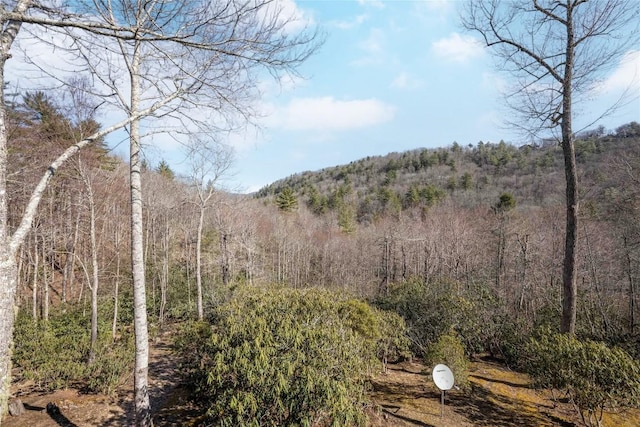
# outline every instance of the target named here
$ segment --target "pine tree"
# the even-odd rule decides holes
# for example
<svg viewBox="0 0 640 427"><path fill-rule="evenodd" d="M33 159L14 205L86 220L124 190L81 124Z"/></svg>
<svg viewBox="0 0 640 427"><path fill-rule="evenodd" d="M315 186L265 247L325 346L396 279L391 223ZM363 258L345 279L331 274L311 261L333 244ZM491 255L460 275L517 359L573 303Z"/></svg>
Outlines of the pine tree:
<svg viewBox="0 0 640 427"><path fill-rule="evenodd" d="M276 196L276 203L279 209L285 212L291 212L297 209L298 203L297 197L293 191L290 187L286 187Z"/></svg>

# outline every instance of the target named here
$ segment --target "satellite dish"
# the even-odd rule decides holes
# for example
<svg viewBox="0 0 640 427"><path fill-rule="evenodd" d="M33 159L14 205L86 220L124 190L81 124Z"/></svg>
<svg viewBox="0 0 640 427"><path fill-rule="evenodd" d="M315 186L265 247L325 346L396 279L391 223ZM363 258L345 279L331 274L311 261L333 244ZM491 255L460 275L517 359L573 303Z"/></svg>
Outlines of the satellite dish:
<svg viewBox="0 0 640 427"><path fill-rule="evenodd" d="M440 390L444 391L449 390L453 387L454 383L454 377L452 372L449 367L443 364L438 364L433 368L432 373L433 380L435 384Z"/></svg>

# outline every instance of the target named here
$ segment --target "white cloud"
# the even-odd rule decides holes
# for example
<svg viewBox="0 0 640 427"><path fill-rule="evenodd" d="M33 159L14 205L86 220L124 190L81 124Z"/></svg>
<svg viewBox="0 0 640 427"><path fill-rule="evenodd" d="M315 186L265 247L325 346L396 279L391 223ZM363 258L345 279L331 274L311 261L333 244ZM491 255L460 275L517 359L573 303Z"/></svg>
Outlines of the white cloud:
<svg viewBox="0 0 640 427"><path fill-rule="evenodd" d="M277 16L277 20L281 23L284 23L284 30L289 33L296 33L307 27L313 26L315 23L313 16L306 11L302 9L297 5L295 0L276 0L271 3L260 3L261 5L258 13L266 17Z"/></svg>
<svg viewBox="0 0 640 427"><path fill-rule="evenodd" d="M504 93L508 88L508 83L503 77L498 74L490 72L486 72L482 74L482 87L487 90L493 91L497 91L499 93Z"/></svg>
<svg viewBox="0 0 640 427"><path fill-rule="evenodd" d="M368 16L364 14L354 17L353 19L347 20L332 21L328 24L339 29L344 30L348 30L359 26L365 22L368 18Z"/></svg>
<svg viewBox="0 0 640 427"><path fill-rule="evenodd" d="M370 6L378 9L382 9L384 8L384 4L382 0L358 0L358 3L362 6Z"/></svg>
<svg viewBox="0 0 640 427"><path fill-rule="evenodd" d="M364 56L352 62L353 65L362 66L381 63L384 52L384 46L386 42L386 36L382 30L374 28L370 31L369 36L358 44L359 49L364 52Z"/></svg>
<svg viewBox="0 0 640 427"><path fill-rule="evenodd" d="M471 36L464 36L457 33L452 33L449 37L438 40L432 43L432 51L438 56L453 62L463 63L483 55L484 51L482 44L477 40Z"/></svg>
<svg viewBox="0 0 640 427"><path fill-rule="evenodd" d="M602 84L600 89L603 91L626 90L628 89L637 91L640 90L640 51L628 51L623 57L618 67Z"/></svg>
<svg viewBox="0 0 640 427"><path fill-rule="evenodd" d="M78 77L85 67L70 51L73 45L73 40L59 31L50 31L38 26L23 27L23 26L11 51L12 57L7 63L5 71L5 79L15 87L26 90L60 87L60 80L65 81L73 77Z"/></svg>
<svg viewBox="0 0 640 427"><path fill-rule="evenodd" d="M271 123L275 126L290 130L341 131L373 126L393 120L396 108L376 99L352 100L337 100L332 97L320 97L318 98L298 98L291 100L287 106L277 112Z"/></svg>
<svg viewBox="0 0 640 427"><path fill-rule="evenodd" d="M428 9L441 14L445 14L453 9L453 2L450 0L428 0L424 3Z"/></svg>
<svg viewBox="0 0 640 427"><path fill-rule="evenodd" d="M415 89L423 86L423 81L410 75L409 73L405 72L401 72L392 82L390 86L393 88L402 89Z"/></svg>

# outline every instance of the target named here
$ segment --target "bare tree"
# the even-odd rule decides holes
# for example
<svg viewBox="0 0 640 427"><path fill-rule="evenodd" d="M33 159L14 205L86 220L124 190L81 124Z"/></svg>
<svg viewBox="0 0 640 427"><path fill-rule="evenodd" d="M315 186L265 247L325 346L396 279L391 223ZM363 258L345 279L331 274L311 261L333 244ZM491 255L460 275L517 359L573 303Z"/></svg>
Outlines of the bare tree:
<svg viewBox="0 0 640 427"><path fill-rule="evenodd" d="M513 77L514 88L506 96L507 104L519 117L512 124L535 136L550 132L556 136L563 150L566 185L566 221L564 253L561 332L575 333L577 299L576 252L578 233L578 183L574 143L574 108L594 91L596 85L636 41L640 10L640 3L630 0L521 0L509 1L493 0L473 1L469 0L462 16L464 28L478 33L499 61L500 66Z"/></svg>
<svg viewBox="0 0 640 427"><path fill-rule="evenodd" d="M99 277L98 248L96 234L96 206L92 178L80 160L78 162L77 169L81 179L84 183L89 212L89 227L92 274L91 281L88 285L91 291L91 323L90 350L88 363L92 364L95 360L98 335L98 299Z"/></svg>
<svg viewBox="0 0 640 427"><path fill-rule="evenodd" d="M220 179L227 173L233 162L233 153L230 147L213 140L192 137L188 153L188 157L191 169L187 180L195 192L195 201L191 202L198 208L198 222L196 236L196 283L198 320L202 320L204 315L203 306L202 273L202 240L205 216L206 211L209 207Z"/></svg>

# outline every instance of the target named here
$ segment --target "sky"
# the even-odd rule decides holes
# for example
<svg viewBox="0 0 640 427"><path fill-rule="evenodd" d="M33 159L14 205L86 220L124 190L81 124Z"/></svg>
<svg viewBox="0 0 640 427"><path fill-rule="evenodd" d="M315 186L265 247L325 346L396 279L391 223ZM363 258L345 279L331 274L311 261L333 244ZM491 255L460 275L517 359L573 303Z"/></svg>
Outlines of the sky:
<svg viewBox="0 0 640 427"><path fill-rule="evenodd" d="M258 122L259 126L225 137L224 141L235 150L234 167L224 183L228 188L248 193L293 174L344 164L366 157L420 148L448 147L455 141L462 145L504 141L517 144L530 142L504 125L503 118L509 116L499 92L505 85L505 76L496 69L489 52L471 34L464 31L459 23L459 0L277 0L303 21L320 28L327 39L319 50L298 69L302 77L285 78L278 82L265 78L260 87L262 94L256 105L264 116ZM589 124L615 100L622 89L631 87L632 93L640 95L640 45L616 66L588 105L582 105L574 129ZM157 137L146 149L147 161L153 165L164 159L178 174L186 173L187 166L183 149ZM610 116L590 126L602 125L609 130L631 121L640 121L640 96ZM118 132L106 138L115 153L127 158L123 132Z"/></svg>
<svg viewBox="0 0 640 427"><path fill-rule="evenodd" d="M446 147L455 142L464 145L504 140L516 144L526 143L523 136L507 128L501 119L506 112L500 93L503 76L496 69L490 55L474 37L459 25L459 1L433 0L416 1L298 0L296 6L302 15L320 27L326 33L326 41L317 54L308 60L300 69L304 79L287 82L282 89L275 86L266 90L263 100L271 114L263 120L261 133L250 132L229 139L236 150L235 174L232 181L246 192L256 191L263 186L296 173L344 164L366 157L420 148ZM593 105L583 108L584 118L576 120L580 127L606 108L620 90L632 85L635 92L640 93L640 53L632 52L611 74ZM640 121L640 99L636 99L615 114L598 123L610 129L631 121Z"/></svg>

